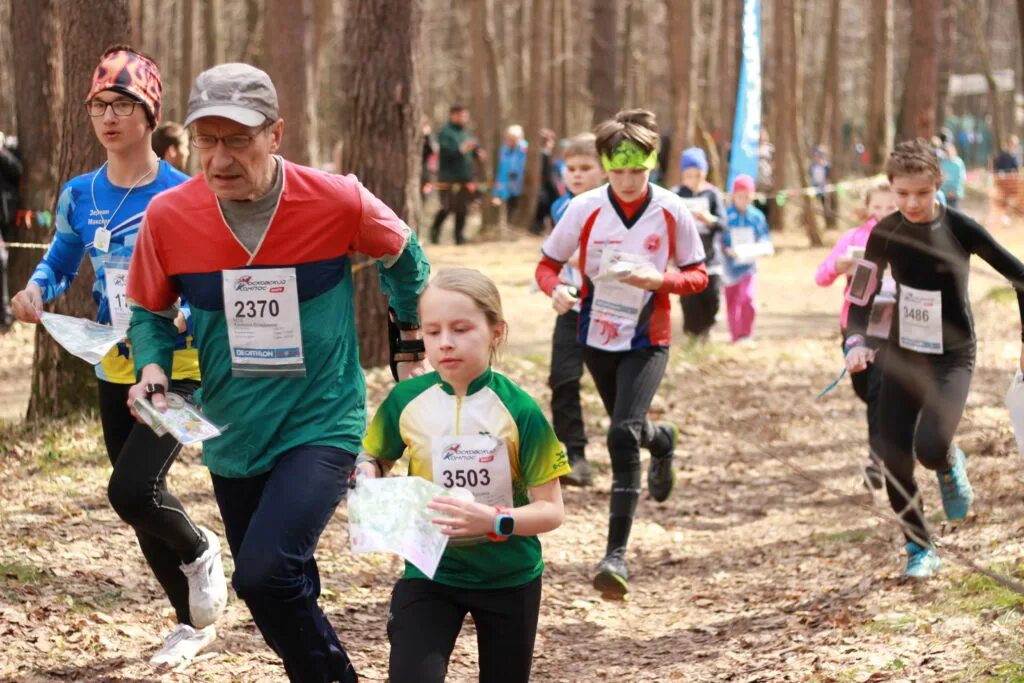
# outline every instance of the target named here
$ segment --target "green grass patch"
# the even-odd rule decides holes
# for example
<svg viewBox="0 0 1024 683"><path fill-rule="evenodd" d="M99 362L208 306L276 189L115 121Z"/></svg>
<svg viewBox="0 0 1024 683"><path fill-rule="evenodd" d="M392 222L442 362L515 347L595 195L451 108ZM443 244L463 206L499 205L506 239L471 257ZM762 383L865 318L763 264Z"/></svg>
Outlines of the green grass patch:
<svg viewBox="0 0 1024 683"><path fill-rule="evenodd" d="M820 535L815 539L820 543L826 545L841 545L861 543L872 537L871 532L865 529L852 529L834 533Z"/></svg>
<svg viewBox="0 0 1024 683"><path fill-rule="evenodd" d="M997 286L990 288L983 298L986 301L991 301L1000 304L1008 304L1016 305L1017 297L1016 291L1013 287L1007 286Z"/></svg>
<svg viewBox="0 0 1024 683"><path fill-rule="evenodd" d="M875 619L866 625L868 630L874 633L890 635L893 634L901 634L909 631L915 627L917 620L915 616L910 614L895 613L891 614L878 615Z"/></svg>
<svg viewBox="0 0 1024 683"><path fill-rule="evenodd" d="M985 610L1010 611L1024 611L1024 597L983 574L972 572L951 583L949 589L945 594L944 606L958 613L975 613ZM1024 566L993 566L993 571L1020 579L1024 573Z"/></svg>
<svg viewBox="0 0 1024 683"><path fill-rule="evenodd" d="M0 564L0 585L7 587L16 587L28 584L38 584L43 582L47 576L45 571L37 567L18 560L5 559Z"/></svg>

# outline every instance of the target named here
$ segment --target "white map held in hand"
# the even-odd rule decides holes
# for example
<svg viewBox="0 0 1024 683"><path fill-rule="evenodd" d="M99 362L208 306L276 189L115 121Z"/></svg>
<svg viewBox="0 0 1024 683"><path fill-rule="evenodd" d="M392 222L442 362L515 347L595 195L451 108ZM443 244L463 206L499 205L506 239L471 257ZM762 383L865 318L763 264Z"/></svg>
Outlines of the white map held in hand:
<svg viewBox="0 0 1024 683"><path fill-rule="evenodd" d="M464 489L446 489L420 477L407 476L403 477L370 478L360 477L356 486L348 492L349 531L352 551L357 553L388 552L398 554L414 565L429 578L433 578L449 539L432 520L443 514L426 507L428 503L438 496L451 496L472 500L472 494Z"/></svg>

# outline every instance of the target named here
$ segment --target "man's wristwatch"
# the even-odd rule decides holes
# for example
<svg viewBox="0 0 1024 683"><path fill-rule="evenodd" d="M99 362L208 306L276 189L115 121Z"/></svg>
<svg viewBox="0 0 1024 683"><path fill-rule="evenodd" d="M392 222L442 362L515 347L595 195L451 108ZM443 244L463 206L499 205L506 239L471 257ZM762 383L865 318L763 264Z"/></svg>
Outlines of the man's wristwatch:
<svg viewBox="0 0 1024 683"><path fill-rule="evenodd" d="M494 531L487 534L487 537L493 541L505 541L514 533L515 521L511 514L511 509L503 507L496 506L497 514L495 518Z"/></svg>

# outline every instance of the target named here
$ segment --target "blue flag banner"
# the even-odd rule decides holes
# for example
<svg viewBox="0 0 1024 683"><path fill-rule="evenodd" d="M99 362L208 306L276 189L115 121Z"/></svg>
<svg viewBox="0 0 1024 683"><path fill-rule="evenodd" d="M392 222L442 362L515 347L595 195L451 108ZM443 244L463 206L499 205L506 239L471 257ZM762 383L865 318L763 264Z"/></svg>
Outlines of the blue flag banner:
<svg viewBox="0 0 1024 683"><path fill-rule="evenodd" d="M726 188L728 192L733 180L738 174L746 174L756 179L758 173L761 117L761 104L762 82L761 71L760 0L744 0L742 27L742 59L739 77L730 158L728 182Z"/></svg>

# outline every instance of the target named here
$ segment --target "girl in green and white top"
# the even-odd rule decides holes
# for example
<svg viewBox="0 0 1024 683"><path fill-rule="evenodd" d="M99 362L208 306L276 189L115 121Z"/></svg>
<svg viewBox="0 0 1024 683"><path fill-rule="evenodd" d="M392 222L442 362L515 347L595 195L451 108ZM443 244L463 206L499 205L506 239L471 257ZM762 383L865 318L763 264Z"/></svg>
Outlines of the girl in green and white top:
<svg viewBox="0 0 1024 683"><path fill-rule="evenodd" d="M507 331L495 284L475 269L453 268L440 271L421 295L419 307L427 358L437 371L399 383L378 409L364 441L365 454L358 459L360 476L382 476L407 450L410 455L409 473L448 487L460 486L472 490L475 500L465 501L447 497L435 499L429 506L443 513L436 521L452 539L432 581L410 564L393 591L388 626L391 649L389 672L391 683L444 681L449 659L466 613L472 614L478 633L480 681L528 682L539 611L543 565L538 534L556 529L563 521L564 511L558 477L570 472L565 453L536 402L519 386L489 366Z"/></svg>

